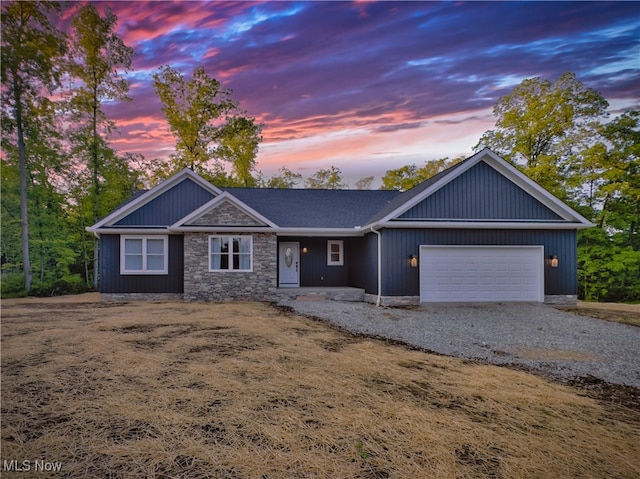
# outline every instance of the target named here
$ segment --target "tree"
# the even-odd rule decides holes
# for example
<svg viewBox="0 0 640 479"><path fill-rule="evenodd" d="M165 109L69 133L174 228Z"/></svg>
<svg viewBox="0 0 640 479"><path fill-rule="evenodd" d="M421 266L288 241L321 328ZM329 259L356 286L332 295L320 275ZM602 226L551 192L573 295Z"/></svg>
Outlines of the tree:
<svg viewBox="0 0 640 479"><path fill-rule="evenodd" d="M422 167L418 168L415 164L407 165L391 170L387 170L385 174L382 178L382 190L396 190L405 191L410 189L422 182L434 176L440 172L462 161L462 156L451 160L447 157L440 159L426 162Z"/></svg>
<svg viewBox="0 0 640 479"><path fill-rule="evenodd" d="M320 169L305 181L308 188L317 189L341 189L345 187L342 176L341 170L333 165L328 169Z"/></svg>
<svg viewBox="0 0 640 479"><path fill-rule="evenodd" d="M208 75L201 65L194 70L191 80L187 81L180 72L166 65L153 75L154 85L157 94L163 105L162 110L168 122L171 131L176 138L176 154L171 157L177 169L188 168L202 171L215 156L215 149L211 146L216 143L222 135L225 116L230 115L237 110L237 104L232 98L231 91L223 88L220 82Z"/></svg>
<svg viewBox="0 0 640 479"><path fill-rule="evenodd" d="M37 103L28 102L24 110L25 128L25 143L29 145L27 186L28 192L29 245L33 278L30 294L49 294L56 292L77 290L81 277L71 271L78 257L78 252L70 237L68 218L68 204L61 190L60 180L68 166L66 152L63 146L63 137L56 123L58 112L54 103L45 98L37 98ZM19 165L17 147L6 140L3 145L5 156L2 167L2 228L3 232L2 253L4 260L2 293L11 295L26 292L24 287L18 288L14 280L15 265L19 260L18 240L20 228L15 227L16 212L20 207Z"/></svg>
<svg viewBox="0 0 640 479"><path fill-rule="evenodd" d="M580 297L588 300L609 301L640 301L640 239L638 234L640 210L640 114L636 111L626 112L608 123L603 123L608 102L596 91L586 87L571 73L566 73L554 83L537 78L525 80L508 95L502 98L494 108L494 113L497 117L496 128L485 133L476 147L488 146L513 163L542 186L567 202L596 224L596 228L578 232L578 272Z"/></svg>
<svg viewBox="0 0 640 479"><path fill-rule="evenodd" d="M298 183L302 181L302 175L298 173L293 172L284 166L278 170L278 174L274 175L265 182L264 187L271 188L294 188Z"/></svg>
<svg viewBox="0 0 640 479"><path fill-rule="evenodd" d="M255 123L254 119L243 116L236 115L227 119L226 124L221 127L216 152L217 156L231 163L233 172L242 186L251 187L256 185L256 181L252 174L255 169L255 160L258 150L259 145L262 140L261 133L262 125Z"/></svg>
<svg viewBox="0 0 640 479"><path fill-rule="evenodd" d="M524 80L509 94L499 99L492 112L497 117L496 129L484 132L475 150L488 147L515 165L524 162L521 166L524 172L544 187L562 198L565 194L560 186L563 166L562 161L573 145L569 143L579 138L590 138L586 132L591 130L598 124L594 121L604 117L609 103L595 90L587 87L575 78L575 74L567 72L553 83L538 77Z"/></svg>
<svg viewBox="0 0 640 479"><path fill-rule="evenodd" d="M373 182L374 180L374 176L368 176L366 177L360 178L355 184L355 189L360 190L370 190Z"/></svg>
<svg viewBox="0 0 640 479"><path fill-rule="evenodd" d="M92 222L97 222L100 217L109 211L102 201L103 171L106 160L114 154L107 145L106 140L114 125L106 116L102 108L103 101L125 101L130 100L128 95L129 85L123 74L131 69L134 50L127 46L115 32L118 19L109 7L105 7L103 18L93 4L82 5L72 23L70 55L67 65L69 74L77 83L71 92L69 102L73 118L80 126L74 137L74 151L87 167L91 178L90 199L92 206ZM94 244L94 287L98 286L98 245L97 240Z"/></svg>
<svg viewBox="0 0 640 479"><path fill-rule="evenodd" d="M31 290L32 277L29 244L28 187L28 164L29 146L25 141L25 106L27 102L37 103L43 89L52 92L59 83L60 75L58 58L64 53L65 42L63 34L55 28L47 16L49 12L60 11L59 3L41 1L4 3L2 11L2 41L1 60L3 130L8 129L15 137L18 156L20 189L21 243L25 290ZM7 121L7 115L12 119Z"/></svg>

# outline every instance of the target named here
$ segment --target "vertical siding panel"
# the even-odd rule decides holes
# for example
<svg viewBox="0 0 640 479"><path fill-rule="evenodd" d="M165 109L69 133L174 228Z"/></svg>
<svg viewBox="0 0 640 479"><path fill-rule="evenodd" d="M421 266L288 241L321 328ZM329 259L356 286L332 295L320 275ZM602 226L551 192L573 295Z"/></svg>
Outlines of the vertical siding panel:
<svg viewBox="0 0 640 479"><path fill-rule="evenodd" d="M102 234L100 238L100 292L105 293L183 293L184 275L184 260L183 235L170 235L168 247L168 275L120 275L120 235L110 235Z"/></svg>
<svg viewBox="0 0 640 479"><path fill-rule="evenodd" d="M167 226L176 222L213 198L211 193L195 183L192 180L186 179L161 195L135 211L116 223L116 225L153 226Z"/></svg>
<svg viewBox="0 0 640 479"><path fill-rule="evenodd" d="M561 220L559 216L485 163L480 162L470 170L464 173L400 216L400 218L415 219L445 218L472 219L509 219L532 220Z"/></svg>
<svg viewBox="0 0 640 479"><path fill-rule="evenodd" d="M544 267L545 281L545 294L552 295L577 294L577 260L575 251L576 235L575 230L520 230L440 229L420 230L384 229L383 234L383 295L419 295L419 268L409 268L407 259L411 251L418 251L420 245L542 245L544 249L545 263ZM557 255L559 259L559 268L551 268L547 260L550 255Z"/></svg>

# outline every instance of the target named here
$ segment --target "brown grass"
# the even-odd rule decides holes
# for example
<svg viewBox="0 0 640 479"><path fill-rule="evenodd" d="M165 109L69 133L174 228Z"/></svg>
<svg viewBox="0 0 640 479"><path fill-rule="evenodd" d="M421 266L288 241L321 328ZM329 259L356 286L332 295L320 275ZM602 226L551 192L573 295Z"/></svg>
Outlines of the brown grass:
<svg viewBox="0 0 640 479"><path fill-rule="evenodd" d="M582 315L609 321L617 322L640 327L640 304L610 303L595 303L579 301L576 306L564 307L559 307L559 309L564 309Z"/></svg>
<svg viewBox="0 0 640 479"><path fill-rule="evenodd" d="M62 471L45 477L166 478L547 478L631 478L640 477L640 411L593 400L574 389L523 372L433 355L378 340L352 336L318 322L285 313L265 304L193 304L171 303L103 304L82 302L3 301L2 325L2 460L61 461ZM2 477L30 477L24 473L3 471Z"/></svg>

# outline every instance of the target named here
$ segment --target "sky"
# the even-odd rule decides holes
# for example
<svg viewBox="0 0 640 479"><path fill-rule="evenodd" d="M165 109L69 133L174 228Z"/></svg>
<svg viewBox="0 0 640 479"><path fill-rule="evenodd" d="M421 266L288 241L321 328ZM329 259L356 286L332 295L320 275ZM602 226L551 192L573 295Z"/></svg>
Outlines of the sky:
<svg viewBox="0 0 640 479"><path fill-rule="evenodd" d="M378 183L386 170L445 157L470 156L482 133L495 127L492 106L525 78L538 77L554 81L566 71L574 72L585 85L599 91L609 102L611 115L640 107L640 2L274 2L130 1L126 2L94 2L101 11L107 4L119 18L117 33L136 52L133 71L129 72L131 103L106 105L105 111L118 125L110 144L121 152L141 153L148 159L167 159L175 145L152 85L151 75L166 64L188 75L199 65L231 91L243 110L264 124L263 140L257 157L258 168L268 177L284 166L305 176L332 165L340 168L351 187L361 177L373 175Z"/></svg>

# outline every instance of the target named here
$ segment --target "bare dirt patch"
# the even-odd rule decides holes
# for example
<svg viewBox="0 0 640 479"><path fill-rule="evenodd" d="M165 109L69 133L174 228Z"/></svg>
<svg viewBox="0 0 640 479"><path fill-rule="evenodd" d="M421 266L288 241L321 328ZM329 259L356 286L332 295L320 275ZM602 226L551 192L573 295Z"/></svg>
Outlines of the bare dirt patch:
<svg viewBox="0 0 640 479"><path fill-rule="evenodd" d="M350 335L319 322L287 313L264 304L104 303L4 300L2 318L2 461L59 461L61 472L48 472L46 477L83 478L87 477L266 478L513 478L602 477L632 478L640 476L640 409L589 398L586 393L605 395L606 385L583 381L579 390L519 371L429 354L387 341ZM24 472L4 470L1 477L27 477Z"/></svg>
<svg viewBox="0 0 640 479"><path fill-rule="evenodd" d="M558 307L558 308L578 314L608 321L617 322L634 326L640 327L640 304L606 303L600 303L578 302L576 306Z"/></svg>

